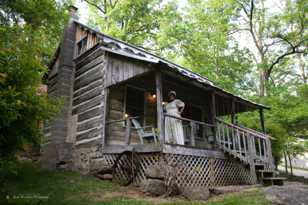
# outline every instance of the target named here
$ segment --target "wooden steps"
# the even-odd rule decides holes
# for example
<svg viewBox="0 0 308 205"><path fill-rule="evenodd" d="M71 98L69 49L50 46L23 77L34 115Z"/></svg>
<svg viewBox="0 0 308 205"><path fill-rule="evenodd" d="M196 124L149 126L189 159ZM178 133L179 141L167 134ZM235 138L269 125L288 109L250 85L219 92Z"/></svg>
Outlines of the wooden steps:
<svg viewBox="0 0 308 205"><path fill-rule="evenodd" d="M287 178L279 177L269 177L267 178L263 178L262 181L264 186L273 186L271 185L283 186L284 182L286 179Z"/></svg>
<svg viewBox="0 0 308 205"><path fill-rule="evenodd" d="M275 171L269 170L259 169L260 168L263 167L259 164L256 164L258 165L254 165L259 168L258 169L256 169L256 173L258 181L264 185L265 186L270 186L274 185L283 186L284 182L286 179L287 178L279 177L278 177ZM264 165L263 166L264 168Z"/></svg>

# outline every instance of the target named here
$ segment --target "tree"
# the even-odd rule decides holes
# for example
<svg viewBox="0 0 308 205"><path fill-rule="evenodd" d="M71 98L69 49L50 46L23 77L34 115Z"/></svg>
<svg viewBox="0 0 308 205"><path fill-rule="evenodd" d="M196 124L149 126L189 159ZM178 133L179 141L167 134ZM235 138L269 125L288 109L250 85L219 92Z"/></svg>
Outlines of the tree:
<svg viewBox="0 0 308 205"><path fill-rule="evenodd" d="M242 94L245 90L250 89L249 79L250 65L251 63L249 53L246 49L239 49L238 45L233 36L234 33L237 32L233 22L237 19L236 15L239 9L233 0L224 1L216 0L203 1L199 0L191 0L183 10L182 19L177 23L184 26L180 29L186 31L179 35L171 36L178 39L179 50L181 50L183 64L195 71L215 82L223 88L238 94ZM166 38L170 37L169 32ZM174 27L170 27L172 30Z"/></svg>
<svg viewBox="0 0 308 205"><path fill-rule="evenodd" d="M254 53L254 60L259 71L260 81L259 95L262 97L268 95L268 88L272 74L277 67L283 60L287 60L289 56L297 54L307 54L307 50L308 34L305 28L306 14L305 8L306 9L304 0L297 0L293 1L289 0L284 1L282 7L279 12L272 12L269 7L264 5L269 1L260 0L258 1L255 0L243 1L238 0L238 2L241 6L244 14L241 23L244 22L244 27L240 26L242 31L243 29L248 31L256 50Z"/></svg>
<svg viewBox="0 0 308 205"><path fill-rule="evenodd" d="M0 187L2 184L9 167L11 167L16 152L23 149L23 144L28 143L39 144L42 131L38 125L42 121L53 116L57 110L60 101L49 99L46 93L41 92L40 88L42 75L46 72L46 65L56 45L54 42L58 41L64 22L66 14L65 14L62 6L51 0L40 0L28 1L6 0L1 2L0 7L0 108Z"/></svg>
<svg viewBox="0 0 308 205"><path fill-rule="evenodd" d="M265 112L266 126L266 132L275 139L272 142L272 150L276 165L278 165L283 156L290 159L301 152L307 151L308 147L300 143L294 143L300 138L308 139L308 85L298 86L296 93L290 93L286 87L275 88L276 90L271 89L272 95L265 98L263 102L270 106L271 110ZM246 126L257 130L261 130L260 125L259 127L258 113L245 113L240 115L240 122Z"/></svg>
<svg viewBox="0 0 308 205"><path fill-rule="evenodd" d="M94 26L98 26L101 31L112 36L123 40L130 43L141 46L144 46L146 42L151 40L156 31L159 27L159 21L160 15L164 14L164 7L161 3L161 0L150 0L146 1L142 0L134 0L136 1L124 0L119 1L117 0L85 0L90 7L90 23Z"/></svg>
<svg viewBox="0 0 308 205"><path fill-rule="evenodd" d="M247 90L252 85L241 79L247 78L251 62L247 51L239 49L232 36L235 28L232 23L232 19L239 9L234 0L222 1L217 1L211 0L206 2L199 0L190 0L185 7L181 8L177 0L164 2L158 0L142 1L114 1L92 0L84 0L90 5L92 18L91 19L92 24L98 25L103 32L119 38L130 43L141 46L161 56L185 66L203 75L216 82L225 89L236 92ZM97 13L99 13L101 18L97 18Z"/></svg>

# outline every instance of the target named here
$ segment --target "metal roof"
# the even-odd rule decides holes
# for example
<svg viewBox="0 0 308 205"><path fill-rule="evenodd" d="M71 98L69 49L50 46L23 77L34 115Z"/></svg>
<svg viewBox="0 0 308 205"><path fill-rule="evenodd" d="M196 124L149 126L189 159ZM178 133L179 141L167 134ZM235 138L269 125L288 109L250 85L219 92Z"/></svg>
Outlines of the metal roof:
<svg viewBox="0 0 308 205"><path fill-rule="evenodd" d="M149 52L144 49L119 40L107 35L93 29L75 20L75 22L87 30L98 35L99 43L103 45L103 49L109 52L135 59L152 63L162 63L172 70L177 72L184 76L188 77L188 78L197 82L214 88L219 91L220 91L233 98L244 101L254 106L260 107L264 108L269 109L269 107L251 101L235 95L227 91L226 91L219 87L212 81L208 79L181 66L169 61Z"/></svg>

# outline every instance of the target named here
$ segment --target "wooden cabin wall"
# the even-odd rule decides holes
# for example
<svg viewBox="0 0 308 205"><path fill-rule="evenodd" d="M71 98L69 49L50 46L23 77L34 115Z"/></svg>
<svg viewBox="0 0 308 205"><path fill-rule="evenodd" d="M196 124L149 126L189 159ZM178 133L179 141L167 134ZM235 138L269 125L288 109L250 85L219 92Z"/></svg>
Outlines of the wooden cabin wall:
<svg viewBox="0 0 308 205"><path fill-rule="evenodd" d="M58 75L59 63L59 59L58 57L54 64L51 68L48 75L47 82L47 92L50 97L56 97L57 95L57 91ZM54 124L46 121L44 124L44 128L43 129L44 133L43 144L48 143L51 141L52 141L52 133L54 129L53 130Z"/></svg>
<svg viewBox="0 0 308 205"><path fill-rule="evenodd" d="M150 71L153 70L153 69L150 64L130 59L129 58L118 55L109 54L107 69L107 73L106 86L110 86L122 82L131 78Z"/></svg>
<svg viewBox="0 0 308 205"><path fill-rule="evenodd" d="M83 50L85 51L91 48L98 43L99 40L98 39L97 34L94 33L78 24L75 25L77 25L76 32L76 44L81 40L87 37L87 42L86 46ZM77 55L77 51L75 51L75 56ZM83 53L78 54L80 55ZM77 50L77 45L76 48Z"/></svg>
<svg viewBox="0 0 308 205"><path fill-rule="evenodd" d="M102 144L102 138L104 118L104 102L105 92L104 85L105 81L106 63L105 53L101 50L97 50L88 56L76 62L76 67L75 71L73 92L72 111L72 126L73 131L72 136L75 137L75 145Z"/></svg>
<svg viewBox="0 0 308 205"><path fill-rule="evenodd" d="M108 107L107 119L106 122L114 120L117 120L124 119L124 88L123 86L119 86L115 88L112 88L109 90ZM124 141L125 131L124 122L117 122L110 124L106 125L106 142L107 144L111 144L124 145Z"/></svg>

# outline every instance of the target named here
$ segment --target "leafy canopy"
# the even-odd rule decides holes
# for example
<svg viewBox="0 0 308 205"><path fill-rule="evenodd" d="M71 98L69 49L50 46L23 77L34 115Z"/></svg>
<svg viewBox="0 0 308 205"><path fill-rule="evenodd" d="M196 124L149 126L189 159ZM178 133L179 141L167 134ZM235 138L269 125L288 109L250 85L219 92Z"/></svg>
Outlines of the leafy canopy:
<svg viewBox="0 0 308 205"><path fill-rule="evenodd" d="M41 132L39 124L44 120L49 118L56 112L59 102L48 98L41 86L41 80L43 75L46 71L46 64L50 59L63 28L66 14L65 14L62 6L51 0L3 0L0 5L0 108L0 159L14 156L14 153L22 148L25 143L40 143Z"/></svg>

